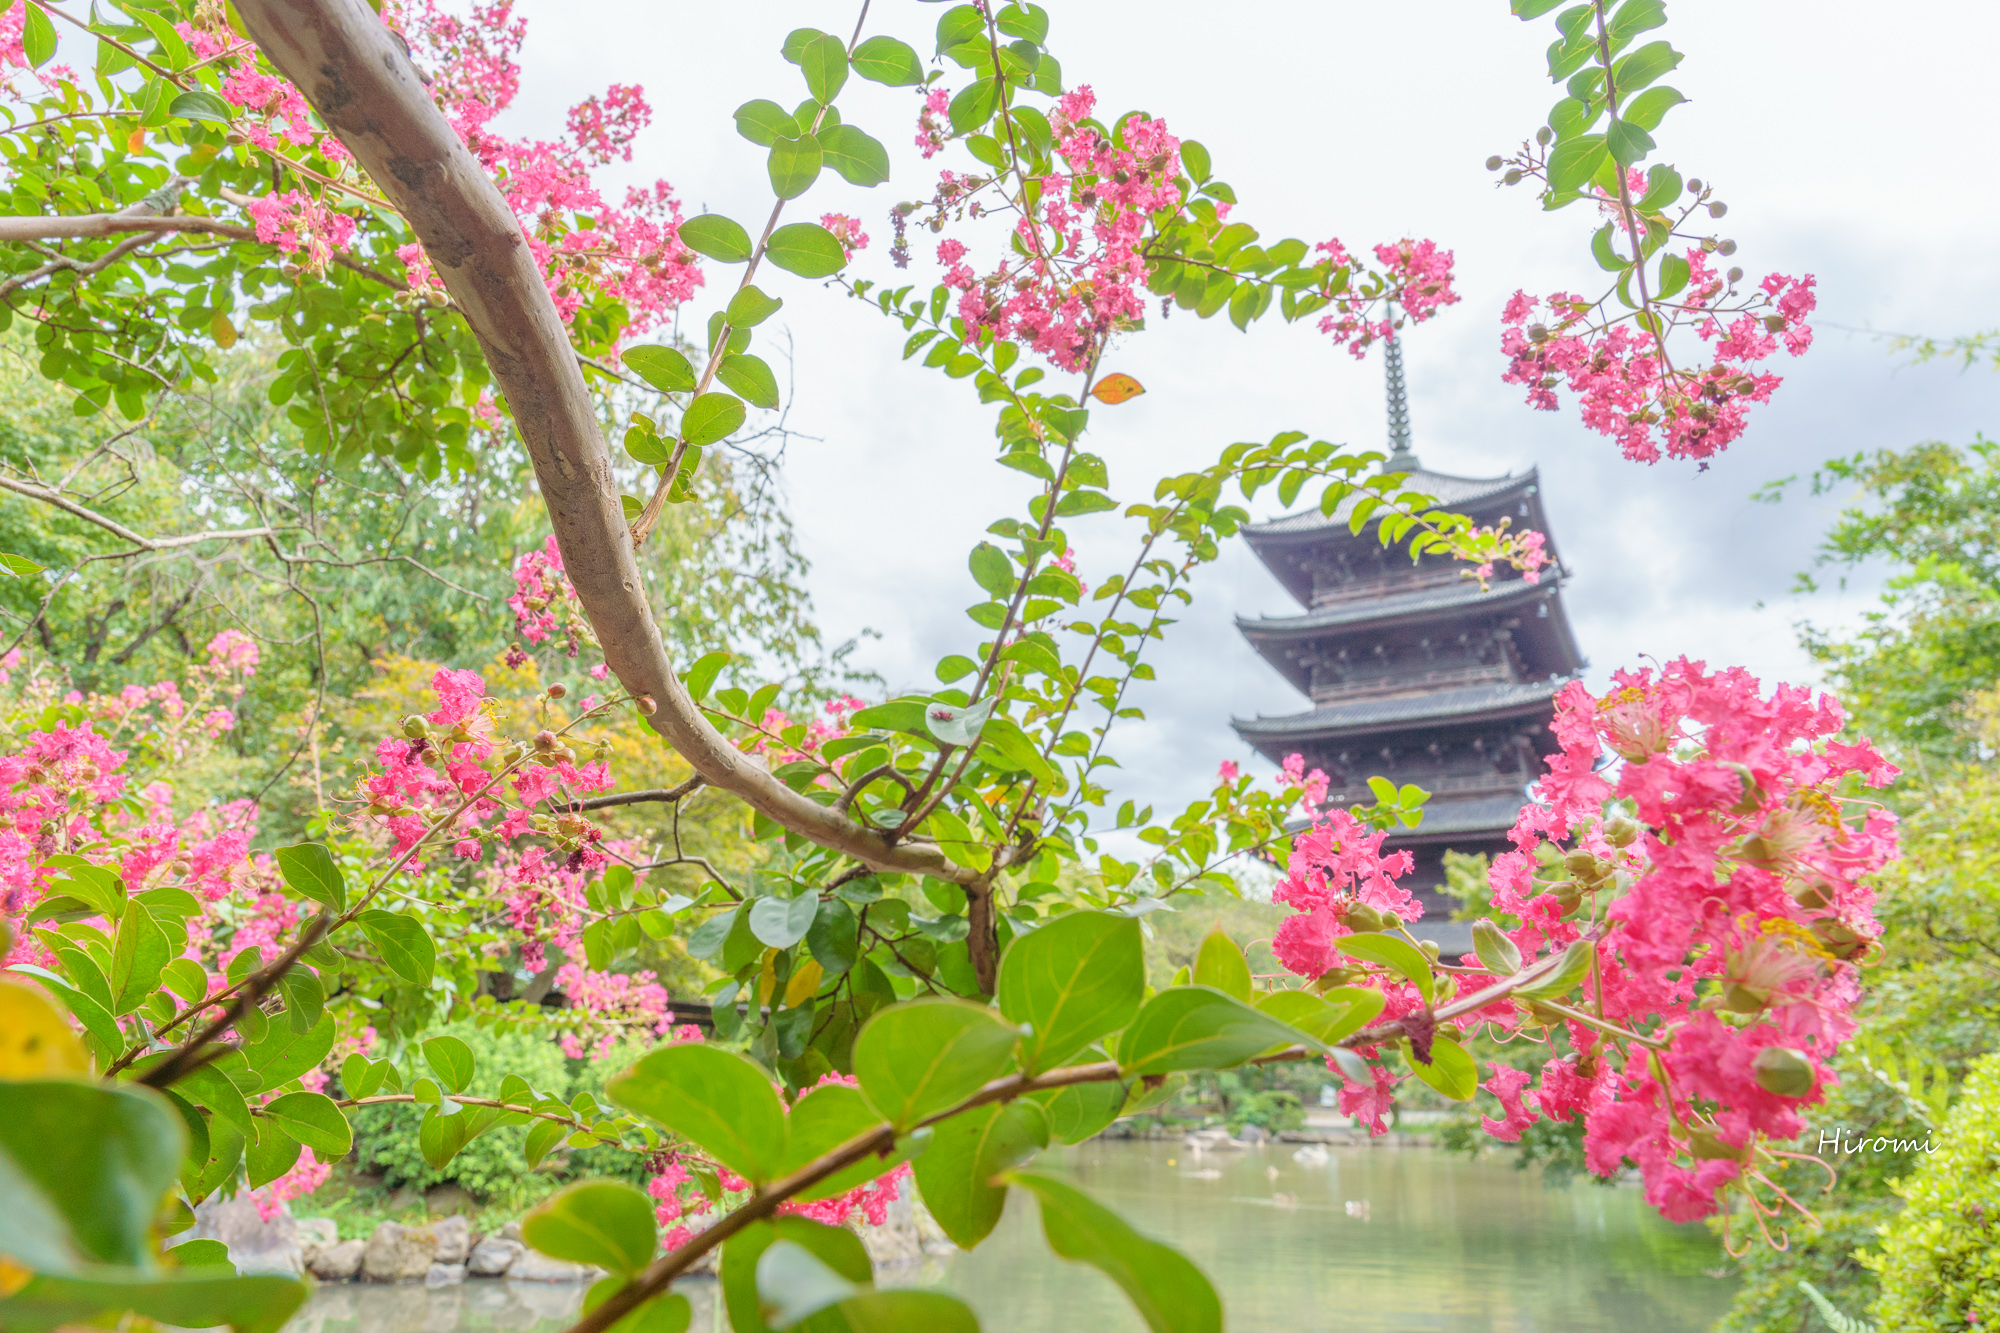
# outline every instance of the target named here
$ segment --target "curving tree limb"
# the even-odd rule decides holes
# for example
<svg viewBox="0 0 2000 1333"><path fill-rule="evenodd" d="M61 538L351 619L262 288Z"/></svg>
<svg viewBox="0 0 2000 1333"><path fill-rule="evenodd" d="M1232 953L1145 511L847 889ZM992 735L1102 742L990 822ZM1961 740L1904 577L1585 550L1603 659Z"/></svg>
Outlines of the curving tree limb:
<svg viewBox="0 0 2000 1333"><path fill-rule="evenodd" d="M885 835L787 787L705 721L675 674L648 603L595 406L545 281L529 252L518 221L500 192L439 111L410 59L364 0L237 0L236 9L264 54L304 95L411 226L483 350L532 461L569 577L604 650L608 666L629 693L654 705L647 721L712 785L730 791L783 827L881 870L925 874L963 884L977 874L950 862L935 845L891 842Z"/></svg>

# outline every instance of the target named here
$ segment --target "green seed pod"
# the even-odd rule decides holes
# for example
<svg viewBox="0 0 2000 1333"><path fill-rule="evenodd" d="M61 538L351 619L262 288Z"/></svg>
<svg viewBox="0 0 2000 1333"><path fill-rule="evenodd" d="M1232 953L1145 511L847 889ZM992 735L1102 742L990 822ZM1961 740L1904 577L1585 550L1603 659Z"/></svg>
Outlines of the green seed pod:
<svg viewBox="0 0 2000 1333"><path fill-rule="evenodd" d="M1495 155L1488 158L1485 165L1487 170L1492 171L1497 171L1501 169L1504 164L1504 160L1500 155Z"/></svg>
<svg viewBox="0 0 2000 1333"><path fill-rule="evenodd" d="M1616 847L1625 847L1637 840L1642 830L1636 820L1622 814L1605 821L1602 832L1607 842Z"/></svg>
<svg viewBox="0 0 2000 1333"><path fill-rule="evenodd" d="M1753 1063L1756 1081L1761 1088L1778 1096L1798 1098L1810 1094L1815 1084L1815 1070L1810 1060L1803 1052L1790 1048L1768 1047L1758 1053Z"/></svg>

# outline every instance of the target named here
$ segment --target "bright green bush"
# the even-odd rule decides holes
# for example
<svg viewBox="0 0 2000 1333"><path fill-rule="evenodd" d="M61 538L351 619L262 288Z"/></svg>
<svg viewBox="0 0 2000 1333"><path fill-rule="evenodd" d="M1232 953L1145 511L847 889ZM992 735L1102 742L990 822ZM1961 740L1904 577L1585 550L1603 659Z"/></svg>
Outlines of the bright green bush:
<svg viewBox="0 0 2000 1333"><path fill-rule="evenodd" d="M528 1204L558 1183L550 1173L532 1173L525 1157L525 1127L499 1127L480 1135L448 1162L442 1171L431 1167L420 1152L418 1130L423 1106L401 1104L359 1108L353 1120L357 1166L364 1171L380 1171L384 1187L422 1190L453 1182L481 1199L510 1206ZM468 1021L445 1025L437 1031L459 1037L470 1046L480 1072L480 1088L496 1088L508 1074L517 1074L538 1090L568 1098L571 1079L560 1049L543 1034L478 1029ZM405 1083L426 1072L414 1050L404 1069Z"/></svg>
<svg viewBox="0 0 2000 1333"><path fill-rule="evenodd" d="M1861 1258L1877 1274L1883 1291L1873 1310L1879 1327L1897 1330L1962 1330L1988 1327L2000 1320L2000 1054L1986 1057L1975 1068L1938 1135L1939 1147L1897 1191L1906 1199L1906 1209L1883 1229L1880 1249Z"/></svg>

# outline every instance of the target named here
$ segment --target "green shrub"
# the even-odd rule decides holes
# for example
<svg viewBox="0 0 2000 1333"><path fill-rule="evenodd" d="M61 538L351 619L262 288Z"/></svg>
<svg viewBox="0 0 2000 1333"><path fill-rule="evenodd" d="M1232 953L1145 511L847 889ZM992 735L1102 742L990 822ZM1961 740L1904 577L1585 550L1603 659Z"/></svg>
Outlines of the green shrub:
<svg viewBox="0 0 2000 1333"><path fill-rule="evenodd" d="M526 1205L549 1191L556 1184L551 1174L531 1172L525 1157L525 1126L499 1127L486 1131L463 1149L440 1171L430 1166L419 1149L418 1129L424 1108L408 1104L360 1108L354 1118L356 1160L360 1170L381 1172L384 1188L408 1187L422 1191L443 1183L455 1183L481 1199L511 1206ZM500 1033L460 1021L437 1029L466 1041L477 1063L476 1089L496 1089L507 1074L518 1074L536 1089L568 1099L571 1079L560 1049L545 1036L523 1033ZM403 1064L406 1086L417 1075L429 1073L414 1050Z"/></svg>
<svg viewBox="0 0 2000 1333"><path fill-rule="evenodd" d="M631 1040L620 1043L603 1056L569 1062L573 1072L569 1096L588 1091L602 1106L610 1105L603 1087L610 1078L625 1071L660 1042L656 1037L641 1041ZM650 1175L646 1159L637 1153L616 1146L598 1146L569 1151L564 1171L571 1178L619 1178L643 1186Z"/></svg>
<svg viewBox="0 0 2000 1333"><path fill-rule="evenodd" d="M1991 1055L1976 1065L1938 1134L1939 1147L1897 1191L1907 1200L1904 1210L1883 1228L1880 1249L1861 1258L1876 1273L1883 1290L1872 1311L1880 1328L1899 1330L1962 1330L1988 1327L2000 1319L2000 1055Z"/></svg>

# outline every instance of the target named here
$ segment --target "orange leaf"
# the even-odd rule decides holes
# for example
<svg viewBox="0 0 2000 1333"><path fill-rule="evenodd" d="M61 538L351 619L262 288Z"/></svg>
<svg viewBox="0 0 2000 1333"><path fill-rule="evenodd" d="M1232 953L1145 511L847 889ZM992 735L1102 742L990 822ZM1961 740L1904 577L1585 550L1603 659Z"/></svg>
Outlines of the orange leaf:
<svg viewBox="0 0 2000 1333"><path fill-rule="evenodd" d="M144 150L146 134L144 128L135 128L128 137L127 150L129 154L136 155Z"/></svg>
<svg viewBox="0 0 2000 1333"><path fill-rule="evenodd" d="M1091 391L1091 396L1108 405L1120 404L1145 392L1144 388L1135 378L1123 373L1113 373L1100 381Z"/></svg>

